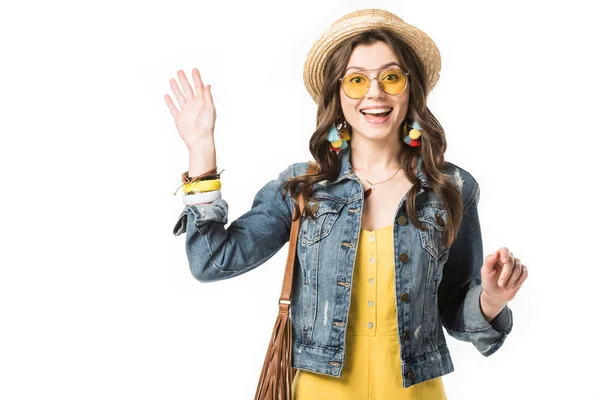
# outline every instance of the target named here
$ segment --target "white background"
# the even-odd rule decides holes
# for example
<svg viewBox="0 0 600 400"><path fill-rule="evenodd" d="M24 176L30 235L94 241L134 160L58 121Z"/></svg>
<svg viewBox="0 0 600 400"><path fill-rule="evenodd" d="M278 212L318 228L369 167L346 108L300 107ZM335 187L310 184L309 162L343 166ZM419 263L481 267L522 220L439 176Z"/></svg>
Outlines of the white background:
<svg viewBox="0 0 600 400"><path fill-rule="evenodd" d="M0 146L1 199L0 302L0 399L252 399L275 318L288 245L261 267L235 279L206 284L198 283L189 272L183 236L175 237L171 231L183 207L181 190L174 196L182 172L188 169L188 154L162 96L171 93L168 82L180 68L189 76L195 66L212 89L217 111L216 139L218 169L224 169L222 192L230 207L229 222L248 210L258 189L291 163L311 159L307 144L314 129L316 106L302 83L303 61L310 46L331 23L348 12L367 7L388 9L430 35L442 53L441 79L429 98L429 107L445 129L449 145L445 158L471 172L481 185L480 214L486 255L505 245L530 269L530 277L510 305L515 326L500 351L486 359L470 344L447 337L456 371L443 377L449 399L600 399L597 388L598 240L598 92L597 15L588 2L524 1L305 1L294 3L277 1L228 2L188 1L21 2L3 6L0 22L2 40Z"/></svg>

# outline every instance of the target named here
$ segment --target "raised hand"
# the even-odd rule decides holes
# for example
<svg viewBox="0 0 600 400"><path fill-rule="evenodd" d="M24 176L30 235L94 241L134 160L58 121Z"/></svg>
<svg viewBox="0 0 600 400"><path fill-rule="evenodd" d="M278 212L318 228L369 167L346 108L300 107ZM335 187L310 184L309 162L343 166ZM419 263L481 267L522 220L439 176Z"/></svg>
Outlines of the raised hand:
<svg viewBox="0 0 600 400"><path fill-rule="evenodd" d="M192 73L194 87L192 88L184 72L180 69L177 74L183 91L183 94L176 80L172 78L169 82L179 107L179 110L167 93L164 97L168 107L174 119L178 132L188 148L191 150L201 144L208 143L214 143L214 130L216 119L216 112L210 90L210 85L204 86L198 68L193 68Z"/></svg>

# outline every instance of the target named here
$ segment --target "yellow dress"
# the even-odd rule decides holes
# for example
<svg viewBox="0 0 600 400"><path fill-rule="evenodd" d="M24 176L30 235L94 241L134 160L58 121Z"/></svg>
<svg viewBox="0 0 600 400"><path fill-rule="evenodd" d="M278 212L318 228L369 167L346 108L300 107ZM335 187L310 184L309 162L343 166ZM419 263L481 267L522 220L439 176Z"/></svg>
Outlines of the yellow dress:
<svg viewBox="0 0 600 400"><path fill-rule="evenodd" d="M400 347L397 329L394 276L393 225L372 231L361 229L352 284L351 302L346 337L346 351L347 355L340 378L298 369L292 386L293 400L431 400L447 400L441 376L404 388L402 386L400 355Z"/></svg>

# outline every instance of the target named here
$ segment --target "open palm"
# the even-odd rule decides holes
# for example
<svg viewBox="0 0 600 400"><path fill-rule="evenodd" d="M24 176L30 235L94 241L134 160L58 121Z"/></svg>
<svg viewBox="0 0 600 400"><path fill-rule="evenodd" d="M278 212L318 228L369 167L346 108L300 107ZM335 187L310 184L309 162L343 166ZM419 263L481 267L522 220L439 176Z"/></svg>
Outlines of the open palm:
<svg viewBox="0 0 600 400"><path fill-rule="evenodd" d="M194 81L194 87L191 86L185 74L182 70L178 70L178 76L183 90L183 94L176 80L172 78L169 82L179 107L179 110L167 93L165 96L165 100L170 111L174 119L178 131L182 139L186 144L188 148L192 148L195 144L200 143L208 139L214 140L214 130L216 119L216 112L211 92L210 91L210 85L204 86L198 69L194 68L192 72L192 76Z"/></svg>

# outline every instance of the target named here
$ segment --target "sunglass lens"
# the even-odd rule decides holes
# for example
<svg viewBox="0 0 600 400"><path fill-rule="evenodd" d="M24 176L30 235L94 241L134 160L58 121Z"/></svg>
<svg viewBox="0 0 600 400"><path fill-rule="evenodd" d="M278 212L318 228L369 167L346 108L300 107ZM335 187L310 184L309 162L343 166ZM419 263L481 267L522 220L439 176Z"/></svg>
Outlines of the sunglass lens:
<svg viewBox="0 0 600 400"><path fill-rule="evenodd" d="M391 70L387 71L380 76L380 81L384 91L389 94L394 95L401 93L405 89L407 82L406 76L401 71L397 70Z"/></svg>
<svg viewBox="0 0 600 400"><path fill-rule="evenodd" d="M363 97L367 93L369 85L369 81L367 77L363 74L359 73L354 73L346 76L342 82L342 86L345 93L348 97L357 99Z"/></svg>

